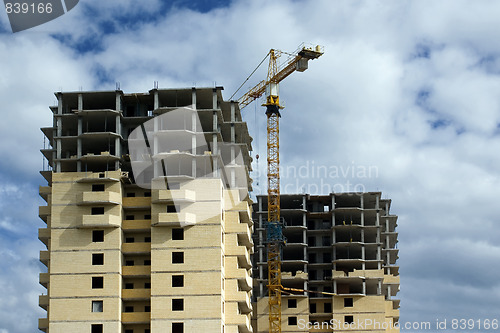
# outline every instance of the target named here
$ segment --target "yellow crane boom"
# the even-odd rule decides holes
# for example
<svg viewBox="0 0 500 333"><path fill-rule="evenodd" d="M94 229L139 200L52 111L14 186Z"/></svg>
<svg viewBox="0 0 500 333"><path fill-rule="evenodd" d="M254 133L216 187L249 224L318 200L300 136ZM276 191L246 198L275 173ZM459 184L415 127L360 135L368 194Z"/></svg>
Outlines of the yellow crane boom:
<svg viewBox="0 0 500 333"><path fill-rule="evenodd" d="M269 306L269 333L281 333L281 294L284 289L281 283L281 246L285 240L283 235L280 214L280 185L279 162L279 123L281 105L279 99L279 83L296 70L302 72L308 68L308 61L320 57L323 53L321 46L309 47L302 45L291 56L281 69L278 68L277 59L283 52L272 49L268 52L269 62L267 79L262 81L251 89L238 100L241 109L266 93L266 101L262 106L266 106L267 124L267 169L268 191L268 219L266 227L267 233L268 290Z"/></svg>
<svg viewBox="0 0 500 333"><path fill-rule="evenodd" d="M271 82L279 83L295 71L303 72L308 68L307 64L308 60L319 58L323 53L323 48L318 45L314 47L307 47L302 43L297 50L293 53L290 58L279 71L275 64L276 71L268 71L268 75L267 79L260 82L238 99L240 110L242 109L256 99L260 98L265 93L267 85ZM284 52L273 49L269 51L268 56L270 56L270 64L272 60L276 64L276 59Z"/></svg>

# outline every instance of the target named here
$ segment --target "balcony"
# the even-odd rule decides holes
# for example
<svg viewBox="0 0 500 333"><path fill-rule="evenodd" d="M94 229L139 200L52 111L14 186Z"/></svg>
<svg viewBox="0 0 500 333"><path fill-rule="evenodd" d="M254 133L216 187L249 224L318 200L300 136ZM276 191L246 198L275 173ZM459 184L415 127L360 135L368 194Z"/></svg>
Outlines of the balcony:
<svg viewBox="0 0 500 333"><path fill-rule="evenodd" d="M39 254L40 262L42 263L47 267L49 266L50 256L49 251L40 251L40 256Z"/></svg>
<svg viewBox="0 0 500 333"><path fill-rule="evenodd" d="M47 217L50 215L51 211L50 206L39 206L39 216L43 221L47 223Z"/></svg>
<svg viewBox="0 0 500 333"><path fill-rule="evenodd" d="M45 246L48 247L50 236L50 229L46 228L42 228L38 229L38 237L41 242L44 243Z"/></svg>
<svg viewBox="0 0 500 333"><path fill-rule="evenodd" d="M240 244L245 246L249 248L252 248L254 244L252 238L251 229L248 224L244 223L234 223L229 222L231 223L226 223L225 228L226 233L237 233L238 235L238 240Z"/></svg>
<svg viewBox="0 0 500 333"><path fill-rule="evenodd" d="M125 324L134 324L149 323L150 321L150 312L125 312L127 313L122 313L122 323Z"/></svg>
<svg viewBox="0 0 500 333"><path fill-rule="evenodd" d="M122 292L122 299L125 300L146 300L150 298L151 296L151 289L123 289Z"/></svg>
<svg viewBox="0 0 500 333"><path fill-rule="evenodd" d="M246 291L238 291L234 292L230 292L226 293L226 296L225 300L229 302L237 302L241 313L246 314L252 312L252 306L251 299L248 292Z"/></svg>
<svg viewBox="0 0 500 333"><path fill-rule="evenodd" d="M122 224L122 229L125 230L130 231L135 230L133 231L148 230L151 228L151 221L149 220L124 220Z"/></svg>
<svg viewBox="0 0 500 333"><path fill-rule="evenodd" d="M226 316L226 325L238 325L239 331L239 332L244 333L249 333L253 332L250 319L250 314L237 314L239 315L231 316Z"/></svg>
<svg viewBox="0 0 500 333"><path fill-rule="evenodd" d="M48 201L48 195L52 194L51 193L51 187L49 186L39 186L39 194L47 203Z"/></svg>
<svg viewBox="0 0 500 333"><path fill-rule="evenodd" d="M399 309L394 309L394 306L392 301L385 301L385 316L388 317L398 317L400 316Z"/></svg>
<svg viewBox="0 0 500 333"><path fill-rule="evenodd" d="M151 197L123 197L122 202L123 208L128 209L149 209L151 206Z"/></svg>
<svg viewBox="0 0 500 333"><path fill-rule="evenodd" d="M38 326L39 330L46 332L48 329L48 319L46 318L39 318L38 321Z"/></svg>
<svg viewBox="0 0 500 333"><path fill-rule="evenodd" d="M133 254L146 253L150 253L151 251L151 243L137 242L139 243L123 243L122 246L122 253L125 254Z"/></svg>
<svg viewBox="0 0 500 333"><path fill-rule="evenodd" d="M96 192L90 191L92 192L84 192L79 195L78 202L79 205L92 205L96 204L113 205L120 204L122 201L121 194L116 192Z"/></svg>
<svg viewBox="0 0 500 333"><path fill-rule="evenodd" d="M152 226L178 227L182 227L188 225L194 225L196 222L196 215L189 213L159 213L153 215Z"/></svg>
<svg viewBox="0 0 500 333"><path fill-rule="evenodd" d="M43 287L48 288L49 280L49 273L40 273L39 276L39 282Z"/></svg>
<svg viewBox="0 0 500 333"><path fill-rule="evenodd" d="M236 257L225 257L225 274L226 278L233 279L237 279L239 282L240 289L248 291L252 289L252 280L250 271L244 268L238 268L238 263Z"/></svg>
<svg viewBox="0 0 500 333"><path fill-rule="evenodd" d="M236 256L238 259L238 265L241 267L248 269L252 267L252 265L249 252L247 248L240 246L235 245L231 246L226 246L225 254L228 256Z"/></svg>
<svg viewBox="0 0 500 333"><path fill-rule="evenodd" d="M39 295L39 305L42 309L46 310L48 309L49 301L49 296L47 295Z"/></svg>
<svg viewBox="0 0 500 333"><path fill-rule="evenodd" d="M191 190L156 190L158 191L153 191L153 195L152 200L153 203L171 203L176 202L174 203L185 202L196 202L196 195L195 191Z"/></svg>
<svg viewBox="0 0 500 333"><path fill-rule="evenodd" d="M83 215L80 227L83 228L103 228L120 227L121 223L120 216L112 215L106 214L108 215Z"/></svg>
<svg viewBox="0 0 500 333"><path fill-rule="evenodd" d="M122 276L129 276L146 277L151 275L151 266L123 266L122 269Z"/></svg>
<svg viewBox="0 0 500 333"><path fill-rule="evenodd" d="M400 284L400 276L386 275L384 275L384 278L383 283L386 284Z"/></svg>

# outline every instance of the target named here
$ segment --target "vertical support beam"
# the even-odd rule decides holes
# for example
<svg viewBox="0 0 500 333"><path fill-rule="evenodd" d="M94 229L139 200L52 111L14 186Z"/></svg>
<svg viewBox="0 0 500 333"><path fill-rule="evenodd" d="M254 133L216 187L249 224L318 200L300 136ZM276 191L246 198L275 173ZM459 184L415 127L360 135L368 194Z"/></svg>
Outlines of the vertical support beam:
<svg viewBox="0 0 500 333"><path fill-rule="evenodd" d="M191 152L194 156L192 159L192 171L191 173L193 177L196 177L196 167L197 143L197 139L198 131L202 132L202 128L198 129L197 126L197 120L198 116L196 111L192 111L191 122L191 128L193 132L192 136L191 145Z"/></svg>
<svg viewBox="0 0 500 333"><path fill-rule="evenodd" d="M78 118L78 127L77 150L77 160L78 158L77 165L77 172L81 172L81 165L82 163L80 159L82 156L82 140L80 136L82 133L83 135L83 119L80 115Z"/></svg>
<svg viewBox="0 0 500 333"><path fill-rule="evenodd" d="M122 152L121 141L120 137L117 137L115 141L115 155L119 157L121 159ZM115 119L115 132L119 135L121 135L121 119L120 114L118 114ZM118 170L120 166L119 161L115 161L115 170ZM117 98L121 105L121 95L120 94Z"/></svg>
<svg viewBox="0 0 500 333"><path fill-rule="evenodd" d="M78 110L83 110L83 94L79 93L81 94L78 94Z"/></svg>
<svg viewBox="0 0 500 333"><path fill-rule="evenodd" d="M116 92L115 99L115 110L120 111L121 111L122 107L121 106L121 91L117 90Z"/></svg>
<svg viewBox="0 0 500 333"><path fill-rule="evenodd" d="M196 110L197 108L197 98L196 89L194 86L192 89L192 108Z"/></svg>
<svg viewBox="0 0 500 333"><path fill-rule="evenodd" d="M213 88L212 101L212 109L216 110L218 109L217 96L217 88Z"/></svg>
<svg viewBox="0 0 500 333"><path fill-rule="evenodd" d="M159 136L155 135L153 137L153 149L151 152L152 156L150 156L151 161L154 161L153 164L153 178L156 178L160 176L160 172L159 168L161 163L157 161L155 161L154 157L158 152L159 148L158 137ZM153 121L153 125L154 129L153 128L154 133L158 133L159 129L159 123L160 117L155 117Z"/></svg>
<svg viewBox="0 0 500 333"><path fill-rule="evenodd" d="M218 128L218 121L217 112L215 109L213 112L213 126L212 143L213 173L214 177L218 177L219 176L218 163L218 142L217 138Z"/></svg>
<svg viewBox="0 0 500 333"><path fill-rule="evenodd" d="M154 89L154 110L156 110L160 107L159 104L159 97L158 90L156 89Z"/></svg>
<svg viewBox="0 0 500 333"><path fill-rule="evenodd" d="M231 100L230 104L231 120L231 136L230 141L231 139L230 155L231 163L232 165L236 158L235 145L236 141L235 116L235 102ZM230 183L233 188L236 187L236 169L232 167L230 170L231 174L230 175Z"/></svg>
<svg viewBox="0 0 500 333"><path fill-rule="evenodd" d="M61 92L59 92L58 94L57 92L58 103L58 107L57 114L59 115L63 114L63 96Z"/></svg>
<svg viewBox="0 0 500 333"><path fill-rule="evenodd" d="M61 172L61 163L60 159L62 158L62 139L61 141L62 133L62 119L61 117L57 117L56 121L57 133L57 137L54 141L56 146L56 158L57 160L55 164L56 168L56 172ZM61 112L62 110L62 105L60 105L61 107ZM62 100L62 95L61 97L61 102Z"/></svg>
<svg viewBox="0 0 500 333"><path fill-rule="evenodd" d="M115 140L115 156L118 156L116 157L121 158L121 142L119 137L118 136ZM120 162L121 161L117 160L115 162L115 168L113 169L118 170L120 167Z"/></svg>

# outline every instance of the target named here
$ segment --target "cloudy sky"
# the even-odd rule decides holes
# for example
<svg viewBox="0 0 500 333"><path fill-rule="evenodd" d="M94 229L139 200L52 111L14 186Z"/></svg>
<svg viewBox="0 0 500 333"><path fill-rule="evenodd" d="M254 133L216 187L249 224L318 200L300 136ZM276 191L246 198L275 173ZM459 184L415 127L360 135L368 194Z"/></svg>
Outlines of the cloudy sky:
<svg viewBox="0 0 500 333"><path fill-rule="evenodd" d="M446 319L500 319L500 229L499 225L500 107L500 1L474 0L407 1L401 0L312 0L244 1L81 0L79 5L59 19L13 35L5 12L0 12L0 202L0 284L3 290L0 305L0 333L37 332L37 318L45 314L38 306L38 295L45 291L38 283L38 274L43 268L37 258L44 245L37 240L37 229L45 225L37 216L38 206L44 204L37 194L39 185L46 185L38 172L42 167L43 136L39 128L52 125L50 106L55 104L54 91L114 89L117 81L125 92L147 92L157 80L161 88L224 85L224 97L228 99L272 47L291 52L302 42L324 45L325 55L311 62L306 72L293 74L281 84L281 97L286 106L281 121L281 141L283 184L287 192L327 193L330 189L382 191L383 197L392 199L392 213L398 215L401 285L401 322L431 322ZM253 103L244 110L254 141L254 154L262 155L255 175L255 192L265 191L265 115L260 103ZM266 69L262 68L245 86L245 90L264 78ZM329 169L329 174L312 173L320 167Z"/></svg>

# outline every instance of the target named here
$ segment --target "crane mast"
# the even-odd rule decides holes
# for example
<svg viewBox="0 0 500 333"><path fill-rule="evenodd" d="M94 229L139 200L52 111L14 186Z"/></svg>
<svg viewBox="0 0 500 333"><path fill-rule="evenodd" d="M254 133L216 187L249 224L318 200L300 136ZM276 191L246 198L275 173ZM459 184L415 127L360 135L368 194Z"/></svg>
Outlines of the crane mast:
<svg viewBox="0 0 500 333"><path fill-rule="evenodd" d="M269 60L267 79L262 81L250 90L238 100L241 109L266 93L266 99L265 103L267 120L267 163L268 197L268 219L266 224L267 242L268 281L269 333L281 333L281 294L284 289L281 283L281 246L286 242L282 230L282 224L280 214L280 181L279 138L279 120L281 116L280 111L284 107L280 105L279 94L279 83L288 76L295 71L305 71L309 60L319 58L323 53L321 46L310 48L301 45L280 70L277 61L282 52L278 50L271 49L268 54Z"/></svg>
<svg viewBox="0 0 500 333"><path fill-rule="evenodd" d="M280 186L279 163L279 127L280 109L283 108L279 103L279 84L275 77L277 73L277 57L274 50L270 50L270 57L268 73L268 80L265 107L266 105L267 125L267 136L268 200L267 241L268 277L269 317L269 332L281 332L281 268L280 251L281 245L284 239L280 222Z"/></svg>

